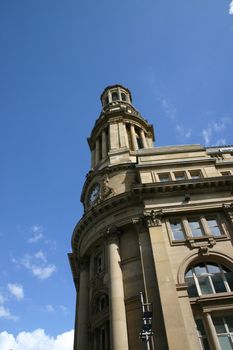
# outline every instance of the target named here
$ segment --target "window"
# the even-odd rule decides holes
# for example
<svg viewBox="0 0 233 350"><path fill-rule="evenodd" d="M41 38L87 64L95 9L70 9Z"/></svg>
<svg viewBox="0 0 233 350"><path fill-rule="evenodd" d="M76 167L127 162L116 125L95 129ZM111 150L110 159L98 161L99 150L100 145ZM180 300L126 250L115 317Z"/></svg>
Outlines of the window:
<svg viewBox="0 0 233 350"><path fill-rule="evenodd" d="M197 219L188 219L188 222L190 230L192 237L200 237L204 235L203 231L201 227L200 221Z"/></svg>
<svg viewBox="0 0 233 350"><path fill-rule="evenodd" d="M192 170L190 171L189 171L191 179L198 179L202 177L202 174L200 170Z"/></svg>
<svg viewBox="0 0 233 350"><path fill-rule="evenodd" d="M175 172L174 175L176 180L185 180L186 178L186 173L182 171L183 172Z"/></svg>
<svg viewBox="0 0 233 350"><path fill-rule="evenodd" d="M201 263L192 267L187 271L185 276L185 280L188 286L188 293L190 297L195 297L206 294L212 294L217 293L228 292L233 291L233 275L231 271L227 268L222 265L214 263Z"/></svg>
<svg viewBox="0 0 233 350"><path fill-rule="evenodd" d="M227 176L231 175L231 172L229 171L225 171L221 172L222 177L223 176Z"/></svg>
<svg viewBox="0 0 233 350"><path fill-rule="evenodd" d="M172 229L173 239L176 240L184 240L185 238L185 234L183 226L181 221L172 221L171 223L170 221L171 231Z"/></svg>
<svg viewBox="0 0 233 350"><path fill-rule="evenodd" d="M121 93L121 97L122 101L126 101L127 99L126 98L126 94L125 93Z"/></svg>
<svg viewBox="0 0 233 350"><path fill-rule="evenodd" d="M167 182L171 180L170 175L169 173L162 173L158 174L158 175L160 182Z"/></svg>
<svg viewBox="0 0 233 350"><path fill-rule="evenodd" d="M112 95L112 101L117 101L118 99L118 93L117 92L113 92Z"/></svg>
<svg viewBox="0 0 233 350"><path fill-rule="evenodd" d="M225 229L222 224L220 215L214 215L208 216L210 215L200 215L197 217L185 217L170 219L168 225L168 229L170 232L173 240L184 240L192 238L209 237L221 238L226 235Z"/></svg>
<svg viewBox="0 0 233 350"><path fill-rule="evenodd" d="M207 337L206 333L202 319L196 319L196 324L198 336L201 345L201 349L204 350L210 350L210 348Z"/></svg>
<svg viewBox="0 0 233 350"><path fill-rule="evenodd" d="M221 236L222 234L221 230L220 229L219 225L217 221L214 217L207 217L206 220L208 228L210 232L213 236Z"/></svg>
<svg viewBox="0 0 233 350"><path fill-rule="evenodd" d="M109 100L108 95L105 100L105 103L106 105L109 104Z"/></svg>
<svg viewBox="0 0 233 350"><path fill-rule="evenodd" d="M217 336L219 341L220 347L223 350L232 350L233 348L233 313L232 315L221 317L212 317L213 322Z"/></svg>
<svg viewBox="0 0 233 350"><path fill-rule="evenodd" d="M95 313L99 313L107 309L108 309L109 304L109 300L107 295L105 294L102 295L97 297L95 301L94 310Z"/></svg>
<svg viewBox="0 0 233 350"><path fill-rule="evenodd" d="M104 263L103 252L98 253L95 257L94 260L95 273L98 274L102 273L104 270Z"/></svg>

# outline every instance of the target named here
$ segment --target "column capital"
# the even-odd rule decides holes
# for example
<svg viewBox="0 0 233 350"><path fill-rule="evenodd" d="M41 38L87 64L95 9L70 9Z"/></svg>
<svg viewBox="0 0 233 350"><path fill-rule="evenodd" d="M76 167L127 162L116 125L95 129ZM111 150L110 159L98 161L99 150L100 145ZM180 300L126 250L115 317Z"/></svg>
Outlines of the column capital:
<svg viewBox="0 0 233 350"><path fill-rule="evenodd" d="M144 213L144 219L145 219L148 226L149 227L157 227L162 225L162 219L164 214L162 209L158 210L151 210L151 212L147 213L149 212Z"/></svg>
<svg viewBox="0 0 233 350"><path fill-rule="evenodd" d="M107 227L106 232L105 230L104 236L106 240L107 244L114 243L118 244L119 242L119 233L120 233L119 229L115 226L109 226L111 227Z"/></svg>

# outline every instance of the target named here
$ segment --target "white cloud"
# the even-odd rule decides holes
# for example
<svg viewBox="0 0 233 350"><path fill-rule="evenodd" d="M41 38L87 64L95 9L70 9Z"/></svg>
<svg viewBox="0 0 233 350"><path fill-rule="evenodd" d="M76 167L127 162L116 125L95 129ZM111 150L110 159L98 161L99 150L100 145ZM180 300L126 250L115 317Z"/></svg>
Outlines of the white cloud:
<svg viewBox="0 0 233 350"><path fill-rule="evenodd" d="M7 332L0 333L0 350L6 350L10 349L19 350L73 350L73 345L74 331L65 332L57 336L56 338L46 335L44 329L38 329L33 332L21 332L15 337Z"/></svg>
<svg viewBox="0 0 233 350"><path fill-rule="evenodd" d="M45 310L45 311L50 313L55 312L55 309L52 305L48 304L50 305L46 305Z"/></svg>
<svg viewBox="0 0 233 350"><path fill-rule="evenodd" d="M174 119L176 115L177 110L175 106L170 103L166 98L163 98L160 100L162 108L166 116L171 119Z"/></svg>
<svg viewBox="0 0 233 350"><path fill-rule="evenodd" d="M60 307L61 311L65 314L63 315L68 315L69 313L69 312L66 306L62 305L60 305Z"/></svg>
<svg viewBox="0 0 233 350"><path fill-rule="evenodd" d="M223 137L221 137L222 135L225 131L227 127L231 122L229 119L230 118L221 118L220 120L209 123L206 128L204 128L201 132L205 145L208 146L211 144L213 145L226 144L226 139ZM219 136L220 134L220 138Z"/></svg>
<svg viewBox="0 0 233 350"><path fill-rule="evenodd" d="M177 137L182 140L187 139L189 139L191 136L192 132L191 128L186 128L183 126L179 124L177 124L176 127Z"/></svg>
<svg viewBox="0 0 233 350"><path fill-rule="evenodd" d="M9 312L9 309L6 308L2 305L0 305L0 318L4 318L10 320L14 320L14 321L18 319L19 318L11 314L10 310ZM1 350L1 346L0 348Z"/></svg>
<svg viewBox="0 0 233 350"><path fill-rule="evenodd" d="M233 2L232 0L229 6L229 14L232 15L233 15Z"/></svg>
<svg viewBox="0 0 233 350"><path fill-rule="evenodd" d="M25 254L22 258L18 259L12 258L12 262L19 266L21 265L22 266L28 270L36 277L41 280L44 280L50 277L56 270L56 266L53 264L47 264L47 259L45 254L43 251L39 251L33 255Z"/></svg>
<svg viewBox="0 0 233 350"><path fill-rule="evenodd" d="M8 289L13 296L17 298L15 299L22 300L24 297L24 290L22 285L21 284L9 283L8 285Z"/></svg>
<svg viewBox="0 0 233 350"><path fill-rule="evenodd" d="M40 225L33 225L30 229L31 234L32 232L32 236L28 239L28 243L31 244L37 243L39 241L44 237L43 231L44 231L43 227Z"/></svg>
<svg viewBox="0 0 233 350"><path fill-rule="evenodd" d="M34 255L36 259L38 259L44 262L45 264L47 261L47 259L45 253L41 250L39 251Z"/></svg>

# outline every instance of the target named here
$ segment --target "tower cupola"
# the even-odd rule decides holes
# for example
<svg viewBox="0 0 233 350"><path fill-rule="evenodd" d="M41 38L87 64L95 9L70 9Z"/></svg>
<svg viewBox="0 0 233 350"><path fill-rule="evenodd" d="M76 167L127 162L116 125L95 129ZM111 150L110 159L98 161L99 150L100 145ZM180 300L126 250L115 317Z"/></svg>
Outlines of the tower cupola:
<svg viewBox="0 0 233 350"><path fill-rule="evenodd" d="M103 106L104 107L110 104L116 104L120 102L123 102L131 104L132 102L132 97L130 91L126 88L121 85L114 85L112 86L108 86L103 92L101 96L102 107Z"/></svg>
<svg viewBox="0 0 233 350"><path fill-rule="evenodd" d="M153 126L148 123L134 107L132 104L132 98L130 90L118 84L106 87L101 96L102 110L98 119L97 119L88 141L92 154L92 170L100 170L107 166L125 163L130 163L135 162L135 158L137 151L153 147L154 135Z"/></svg>

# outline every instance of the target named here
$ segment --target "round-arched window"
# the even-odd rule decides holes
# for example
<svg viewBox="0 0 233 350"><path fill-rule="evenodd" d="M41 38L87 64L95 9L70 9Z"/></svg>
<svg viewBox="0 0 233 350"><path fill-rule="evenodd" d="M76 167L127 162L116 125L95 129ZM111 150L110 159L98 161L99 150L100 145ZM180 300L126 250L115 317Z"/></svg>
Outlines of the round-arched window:
<svg viewBox="0 0 233 350"><path fill-rule="evenodd" d="M204 262L193 266L193 267L189 268L185 275L185 281L188 286L188 291L189 297L195 297L206 294L220 293L225 292L229 292L233 291L233 273L226 267L222 265L216 263L208 262L204 263Z"/></svg>
<svg viewBox="0 0 233 350"><path fill-rule="evenodd" d="M121 93L121 97L122 101L126 101L127 99L126 98L126 94L125 93Z"/></svg>
<svg viewBox="0 0 233 350"><path fill-rule="evenodd" d="M116 101L120 98L118 98L118 93L116 92L112 92L112 101Z"/></svg>

